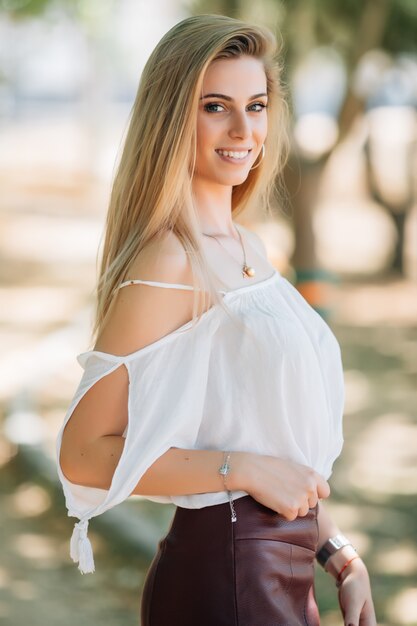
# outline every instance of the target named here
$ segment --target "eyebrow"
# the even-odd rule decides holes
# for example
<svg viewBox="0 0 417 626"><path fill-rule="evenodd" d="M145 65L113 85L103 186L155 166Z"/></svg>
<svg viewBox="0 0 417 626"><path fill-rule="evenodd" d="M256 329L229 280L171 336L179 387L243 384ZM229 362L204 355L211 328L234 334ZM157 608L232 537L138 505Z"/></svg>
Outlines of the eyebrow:
<svg viewBox="0 0 417 626"><path fill-rule="evenodd" d="M229 96L223 94L215 93L211 93L200 97L200 101L201 100L212 97L219 98L229 101L234 101L232 100L234 99ZM247 99L250 100L269 95L267 93L258 93Z"/></svg>

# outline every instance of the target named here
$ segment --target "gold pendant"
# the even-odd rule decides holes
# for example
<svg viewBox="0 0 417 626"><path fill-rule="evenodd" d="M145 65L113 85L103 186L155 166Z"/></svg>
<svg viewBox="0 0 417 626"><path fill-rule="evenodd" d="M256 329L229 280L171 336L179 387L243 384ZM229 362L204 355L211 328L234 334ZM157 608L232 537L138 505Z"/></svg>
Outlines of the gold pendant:
<svg viewBox="0 0 417 626"><path fill-rule="evenodd" d="M242 271L243 277L247 277L252 278L254 275L255 277L255 272L254 268L244 265L242 269Z"/></svg>

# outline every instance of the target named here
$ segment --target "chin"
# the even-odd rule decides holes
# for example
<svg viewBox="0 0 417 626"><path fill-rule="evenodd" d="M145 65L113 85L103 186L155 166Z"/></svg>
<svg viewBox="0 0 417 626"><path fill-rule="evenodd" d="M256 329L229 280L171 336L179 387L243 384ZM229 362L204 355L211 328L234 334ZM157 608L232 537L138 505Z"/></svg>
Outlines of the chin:
<svg viewBox="0 0 417 626"><path fill-rule="evenodd" d="M213 169L211 171L207 172L203 175L198 170L194 174L208 182L218 185L231 186L236 186L241 184L246 181L248 177L249 171L231 172L221 171Z"/></svg>
<svg viewBox="0 0 417 626"><path fill-rule="evenodd" d="M229 186L236 186L241 184L247 180L249 172L240 172L242 173L237 173L225 175L219 175L214 178L218 184L221 184Z"/></svg>
<svg viewBox="0 0 417 626"><path fill-rule="evenodd" d="M230 182L226 183L227 184L233 186L237 186L244 183L247 179L248 178L248 174L237 177L230 177Z"/></svg>

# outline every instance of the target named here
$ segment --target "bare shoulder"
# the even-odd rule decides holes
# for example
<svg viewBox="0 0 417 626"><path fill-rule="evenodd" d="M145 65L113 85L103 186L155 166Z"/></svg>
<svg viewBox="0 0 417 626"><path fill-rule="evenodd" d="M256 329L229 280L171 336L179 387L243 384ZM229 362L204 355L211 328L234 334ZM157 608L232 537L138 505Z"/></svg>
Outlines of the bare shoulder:
<svg viewBox="0 0 417 626"><path fill-rule="evenodd" d="M194 294L192 290L163 287L137 283L120 288L116 292L108 320L97 339L95 349L120 356L128 355L154 342L188 322L192 317ZM133 261L125 280L137 279L175 284L192 285L192 272L187 255L179 239L172 233L164 233L148 245Z"/></svg>
<svg viewBox="0 0 417 626"><path fill-rule="evenodd" d="M178 237L171 231L166 231L153 239L137 256L131 264L127 278L150 280L186 284L192 284L192 272L188 257L184 248Z"/></svg>
<svg viewBox="0 0 417 626"><path fill-rule="evenodd" d="M264 242L260 236L254 231L247 228L240 224L239 225L241 232L247 236L248 240L254 247L261 256L267 260L267 251Z"/></svg>
<svg viewBox="0 0 417 626"><path fill-rule="evenodd" d="M133 353L165 336L192 318L193 291L171 289L139 284L133 284L117 290L109 316L96 341L95 350L119 356L125 356ZM129 379L126 367L120 367L95 382L76 406L64 432L60 456L61 468L68 479L77 484L84 484L86 471L80 458L80 449L104 436L123 434L128 420L128 405ZM133 260L127 278L137 278L156 281L188 284L190 276L186 254L179 240L171 233L154 241ZM96 471L97 486L103 488Z"/></svg>

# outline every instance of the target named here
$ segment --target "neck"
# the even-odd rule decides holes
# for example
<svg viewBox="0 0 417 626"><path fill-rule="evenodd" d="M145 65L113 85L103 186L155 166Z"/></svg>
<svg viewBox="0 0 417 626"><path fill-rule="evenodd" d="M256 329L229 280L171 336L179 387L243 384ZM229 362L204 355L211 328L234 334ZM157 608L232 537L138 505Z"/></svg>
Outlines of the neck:
<svg viewBox="0 0 417 626"><path fill-rule="evenodd" d="M232 187L223 185L208 186L205 181L199 181L199 179L194 179L193 184L193 195L199 219L201 232L209 235L220 236L222 235L236 237L236 231L233 223L232 212Z"/></svg>

